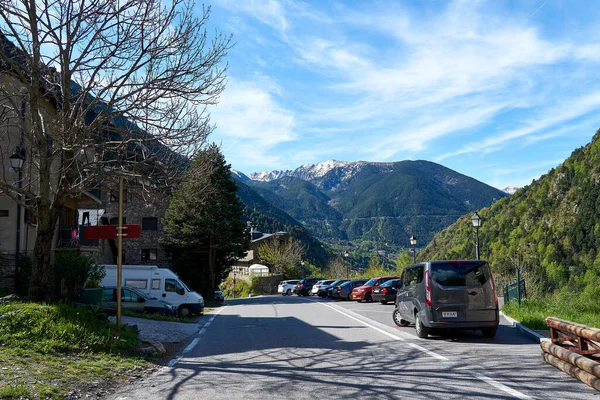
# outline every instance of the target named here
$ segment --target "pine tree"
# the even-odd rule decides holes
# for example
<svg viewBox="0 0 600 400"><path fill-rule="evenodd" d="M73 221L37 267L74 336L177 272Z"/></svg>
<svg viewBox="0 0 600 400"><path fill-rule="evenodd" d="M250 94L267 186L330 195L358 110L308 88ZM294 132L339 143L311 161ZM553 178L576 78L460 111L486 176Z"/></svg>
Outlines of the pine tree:
<svg viewBox="0 0 600 400"><path fill-rule="evenodd" d="M242 204L236 193L238 187L230 174L230 168L217 145L212 144L195 157L191 168L185 175L185 179L174 193L163 221L165 234L161 240L162 245L173 254L174 268L181 277L204 294L209 296L222 280L229 274L231 267L237 259L243 257L248 247L248 240L245 230L245 224L242 220Z"/></svg>

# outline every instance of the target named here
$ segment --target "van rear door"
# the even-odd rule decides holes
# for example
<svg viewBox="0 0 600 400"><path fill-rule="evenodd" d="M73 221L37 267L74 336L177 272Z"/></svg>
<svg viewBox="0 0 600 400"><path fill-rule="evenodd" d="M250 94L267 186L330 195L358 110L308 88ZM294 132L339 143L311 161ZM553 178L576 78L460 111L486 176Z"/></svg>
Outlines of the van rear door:
<svg viewBox="0 0 600 400"><path fill-rule="evenodd" d="M463 322L482 322L495 321L497 316L490 270L487 261L447 261L445 262L432 262L431 267L432 285L432 314L434 321Z"/></svg>

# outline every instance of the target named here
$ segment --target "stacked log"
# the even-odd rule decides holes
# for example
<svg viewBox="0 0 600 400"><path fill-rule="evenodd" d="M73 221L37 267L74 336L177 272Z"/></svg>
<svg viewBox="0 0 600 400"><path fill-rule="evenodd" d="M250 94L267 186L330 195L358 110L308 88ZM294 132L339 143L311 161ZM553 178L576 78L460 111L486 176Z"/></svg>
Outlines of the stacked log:
<svg viewBox="0 0 600 400"><path fill-rule="evenodd" d="M583 325L551 317L547 317L546 321L551 331L551 338L540 341L540 345L543 351L542 356L545 361L550 364L576 378L593 388L600 391L600 363L591 358L600 353L600 348L596 342L600 340L600 329L593 328Z"/></svg>

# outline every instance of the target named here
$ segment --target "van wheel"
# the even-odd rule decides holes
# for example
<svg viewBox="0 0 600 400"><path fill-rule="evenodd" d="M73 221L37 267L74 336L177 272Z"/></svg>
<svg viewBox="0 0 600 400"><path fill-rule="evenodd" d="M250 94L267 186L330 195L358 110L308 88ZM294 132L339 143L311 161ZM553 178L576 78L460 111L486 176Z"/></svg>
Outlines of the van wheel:
<svg viewBox="0 0 600 400"><path fill-rule="evenodd" d="M191 310L186 306L181 306L179 309L179 316L183 318L186 318L190 316L191 314Z"/></svg>
<svg viewBox="0 0 600 400"><path fill-rule="evenodd" d="M427 338L429 334L430 329L424 326L423 325L418 313L416 313L415 316L415 325L416 333L419 338Z"/></svg>
<svg viewBox="0 0 600 400"><path fill-rule="evenodd" d="M409 325L409 322L401 318L401 316L398 309L396 308L393 313L393 319L395 324L400 327L405 327Z"/></svg>
<svg viewBox="0 0 600 400"><path fill-rule="evenodd" d="M497 331L497 327L491 327L489 328L483 328L482 331L483 336L487 338L492 338L496 336Z"/></svg>
<svg viewBox="0 0 600 400"><path fill-rule="evenodd" d="M380 300L380 303L384 305L387 305L388 301L382 300Z"/></svg>

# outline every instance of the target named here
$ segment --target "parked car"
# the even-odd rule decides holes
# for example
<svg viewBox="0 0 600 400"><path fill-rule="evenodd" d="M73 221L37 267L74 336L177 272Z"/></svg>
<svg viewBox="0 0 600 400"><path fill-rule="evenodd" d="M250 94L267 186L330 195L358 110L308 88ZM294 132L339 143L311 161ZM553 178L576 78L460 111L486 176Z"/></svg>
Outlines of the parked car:
<svg viewBox="0 0 600 400"><path fill-rule="evenodd" d="M121 287L121 306L122 310L127 310L142 313L158 313L168 315L175 315L178 309L173 305L165 301L151 298L141 291L132 287ZM101 309L111 313L116 312L117 308L117 294L116 287L104 287L101 301L99 305Z"/></svg>
<svg viewBox="0 0 600 400"><path fill-rule="evenodd" d="M435 261L420 263L406 267L401 278L401 286L398 290L393 319L398 326L407 326L411 323L415 324L417 336L425 339L433 329L480 329L485 337L495 337L499 321L499 311L495 285L488 261Z"/></svg>
<svg viewBox="0 0 600 400"><path fill-rule="evenodd" d="M299 281L300 280L284 280L286 281L281 281L278 286L278 293L282 294L283 295L291 295L295 286Z"/></svg>
<svg viewBox="0 0 600 400"><path fill-rule="evenodd" d="M224 295L220 287L216 287L218 288L214 291L214 300L220 302L224 302Z"/></svg>
<svg viewBox="0 0 600 400"><path fill-rule="evenodd" d="M350 295L353 289L359 286L364 285L367 281L365 278L360 280L352 280L335 287L335 290L332 291L332 298L341 300L343 299L350 300Z"/></svg>
<svg viewBox="0 0 600 400"><path fill-rule="evenodd" d="M300 296L308 296L313 285L319 281L320 280L322 280L322 278L307 278L299 281L294 290L297 295Z"/></svg>
<svg viewBox="0 0 600 400"><path fill-rule="evenodd" d="M315 295L317 294L320 287L328 285L335 281L336 280L322 280L317 282L313 285L313 286L310 292L311 295Z"/></svg>
<svg viewBox="0 0 600 400"><path fill-rule="evenodd" d="M386 304L391 301L394 302L396 298L397 290L400 286L400 279L392 279L383 283L379 286L373 287L372 296L373 301L378 301L382 304Z"/></svg>
<svg viewBox="0 0 600 400"><path fill-rule="evenodd" d="M337 292L337 288L343 284L350 281L349 279L343 279L345 280L340 280L340 282L332 284L327 290L327 294L326 297L330 298L334 298L333 293L336 292Z"/></svg>
<svg viewBox="0 0 600 400"><path fill-rule="evenodd" d="M371 302L373 301L372 297L372 293L373 287L378 286L387 281L393 279L397 279L400 277L394 276L382 276L380 277L376 277L369 280L362 286L354 288L352 292L350 297L352 300Z"/></svg>
<svg viewBox="0 0 600 400"><path fill-rule="evenodd" d="M326 297L331 297L331 296L327 294L330 293L330 289L334 286L345 282L348 280L344 280L338 279L328 284L324 284L320 286L317 292L317 296L325 298Z"/></svg>

